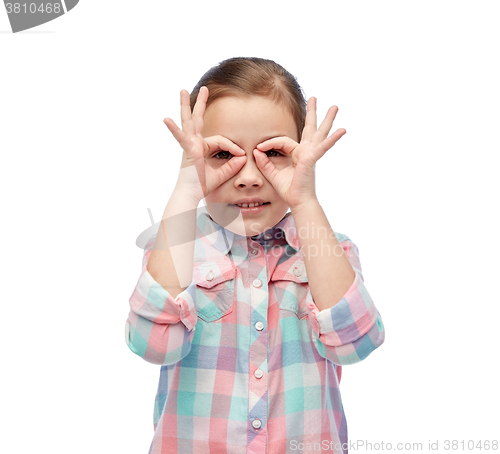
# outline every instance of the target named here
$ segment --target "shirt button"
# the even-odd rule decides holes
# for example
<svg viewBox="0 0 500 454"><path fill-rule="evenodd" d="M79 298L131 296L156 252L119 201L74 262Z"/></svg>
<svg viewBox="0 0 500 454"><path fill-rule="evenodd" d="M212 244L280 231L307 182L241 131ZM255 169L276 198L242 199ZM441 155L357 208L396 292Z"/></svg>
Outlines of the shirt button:
<svg viewBox="0 0 500 454"><path fill-rule="evenodd" d="M261 421L259 419L255 419L252 423L252 425L255 429L259 429L261 426Z"/></svg>
<svg viewBox="0 0 500 454"><path fill-rule="evenodd" d="M255 327L258 331L262 331L264 327L264 324L260 321L259 321L255 323Z"/></svg>
<svg viewBox="0 0 500 454"><path fill-rule="evenodd" d="M257 288L261 287L262 283L260 279L255 279L252 284L253 286Z"/></svg>
<svg viewBox="0 0 500 454"><path fill-rule="evenodd" d="M206 280L209 281L210 281L214 279L214 275L213 271L209 271L209 272L206 276Z"/></svg>
<svg viewBox="0 0 500 454"><path fill-rule="evenodd" d="M295 267L293 270L293 274L296 276L300 276L301 274L301 270L299 268Z"/></svg>
<svg viewBox="0 0 500 454"><path fill-rule="evenodd" d="M256 255L257 255L259 251L257 250L259 249L253 249L252 251L251 249L251 254Z"/></svg>
<svg viewBox="0 0 500 454"><path fill-rule="evenodd" d="M263 238L266 240L268 240L272 238L272 234L271 233L268 233L264 234Z"/></svg>
<svg viewBox="0 0 500 454"><path fill-rule="evenodd" d="M263 371L259 369L256 369L254 373L254 376L259 379L263 376Z"/></svg>

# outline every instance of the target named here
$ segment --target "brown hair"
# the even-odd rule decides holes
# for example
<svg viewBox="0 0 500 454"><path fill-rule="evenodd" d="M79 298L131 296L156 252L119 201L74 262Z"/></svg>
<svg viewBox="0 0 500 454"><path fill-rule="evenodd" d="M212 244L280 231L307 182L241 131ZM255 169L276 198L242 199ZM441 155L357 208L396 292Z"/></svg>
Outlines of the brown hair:
<svg viewBox="0 0 500 454"><path fill-rule="evenodd" d="M305 122L306 112L306 101L302 90L295 77L274 61L260 58L235 57L222 61L204 74L192 91L190 96L191 110L193 110L200 88L205 85L209 90L209 97L207 103L207 107L214 101L225 96L235 96L240 95L249 96L254 95L266 97L289 109L297 128L298 136L300 141Z"/></svg>

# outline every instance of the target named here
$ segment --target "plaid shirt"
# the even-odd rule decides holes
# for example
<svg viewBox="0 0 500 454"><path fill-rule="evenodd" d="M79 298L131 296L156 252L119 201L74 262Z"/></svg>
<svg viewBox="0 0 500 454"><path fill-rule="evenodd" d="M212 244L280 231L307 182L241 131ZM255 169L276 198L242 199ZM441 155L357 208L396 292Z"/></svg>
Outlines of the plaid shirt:
<svg viewBox="0 0 500 454"><path fill-rule="evenodd" d="M129 348L147 361L162 365L154 410L154 435L149 454L186 453L276 454L292 452L347 452L347 428L339 388L341 366L358 362L366 357L384 341L384 327L379 314L364 285L357 247L344 235L335 233L355 272L355 280L340 302L331 308L319 311L312 299L294 220L290 212L273 228L255 237L239 236L214 223L204 208L198 216L192 284L175 298L152 278L146 266L155 238L151 238L145 248L141 275L130 300L131 309L126 325L126 341Z"/></svg>

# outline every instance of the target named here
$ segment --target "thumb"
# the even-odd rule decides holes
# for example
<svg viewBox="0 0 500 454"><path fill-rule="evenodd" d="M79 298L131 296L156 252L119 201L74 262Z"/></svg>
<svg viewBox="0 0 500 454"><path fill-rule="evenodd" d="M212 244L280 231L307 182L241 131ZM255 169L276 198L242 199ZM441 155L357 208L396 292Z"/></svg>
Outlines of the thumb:
<svg viewBox="0 0 500 454"><path fill-rule="evenodd" d="M272 183L275 178L278 171L277 169L266 154L266 153L261 151L257 149L253 149L253 153L257 166L261 172L268 181Z"/></svg>
<svg viewBox="0 0 500 454"><path fill-rule="evenodd" d="M219 185L225 182L230 179L238 173L246 162L246 155L244 156L235 156L229 160L218 169L215 172L217 179L217 184Z"/></svg>

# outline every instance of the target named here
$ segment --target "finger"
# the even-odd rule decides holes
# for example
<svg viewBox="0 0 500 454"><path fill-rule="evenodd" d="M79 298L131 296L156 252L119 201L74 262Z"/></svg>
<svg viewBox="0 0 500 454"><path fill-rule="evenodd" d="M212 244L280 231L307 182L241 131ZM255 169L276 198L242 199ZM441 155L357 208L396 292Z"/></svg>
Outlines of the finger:
<svg viewBox="0 0 500 454"><path fill-rule="evenodd" d="M202 86L199 91L195 105L193 111L192 117L195 124L195 129L197 133L202 134L203 128L203 118L205 113L207 100L208 100L209 91L207 87Z"/></svg>
<svg viewBox="0 0 500 454"><path fill-rule="evenodd" d="M165 121L164 122L176 140L180 143L183 141L186 135L185 134L176 124L172 119L168 118L167 118L163 120Z"/></svg>
<svg viewBox="0 0 500 454"><path fill-rule="evenodd" d="M214 151L218 149L231 152L234 156L246 156L246 152L233 142L225 137L220 135L212 136L204 139L209 146L209 152Z"/></svg>
<svg viewBox="0 0 500 454"><path fill-rule="evenodd" d="M339 110L337 106L332 106L328 111L323 121L318 129L319 134L318 135L318 142L324 140L328 135L331 129L336 116L338 111Z"/></svg>
<svg viewBox="0 0 500 454"><path fill-rule="evenodd" d="M328 150L332 148L335 144L346 132L345 128L340 128L334 132L331 136L322 141L314 150L314 154L313 159L316 161L324 155Z"/></svg>
<svg viewBox="0 0 500 454"><path fill-rule="evenodd" d="M206 103L208 99L208 96L209 92L207 87L203 86L199 89L199 91L195 105L193 111L193 116L203 116L206 108Z"/></svg>
<svg viewBox="0 0 500 454"><path fill-rule="evenodd" d="M194 126L190 120L192 119L190 104L190 97L188 92L183 89L180 94L181 104L181 120L182 128L187 134L194 133Z"/></svg>
<svg viewBox="0 0 500 454"><path fill-rule="evenodd" d="M307 101L307 110L304 129L302 135L302 141L310 141L313 135L317 129L317 121L316 108L317 102L316 98L312 97Z"/></svg>
<svg viewBox="0 0 500 454"><path fill-rule="evenodd" d="M219 186L223 183L231 178L239 172L244 165L246 161L247 157L246 156L236 156L229 160L219 168L214 170L215 174L216 174L217 186ZM207 166L209 170L211 168Z"/></svg>
<svg viewBox="0 0 500 454"><path fill-rule="evenodd" d="M257 149L262 152L267 151L273 149L280 150L288 154L292 153L297 146L299 144L292 139L286 136L281 136L283 137L278 137L267 140L257 145Z"/></svg>
<svg viewBox="0 0 500 454"><path fill-rule="evenodd" d="M257 149L253 149L253 153L257 166L266 179L272 184L276 177L279 172L275 165L270 160L265 153L261 152Z"/></svg>

